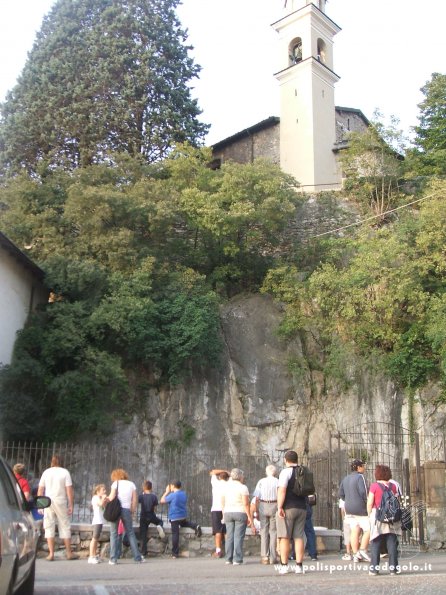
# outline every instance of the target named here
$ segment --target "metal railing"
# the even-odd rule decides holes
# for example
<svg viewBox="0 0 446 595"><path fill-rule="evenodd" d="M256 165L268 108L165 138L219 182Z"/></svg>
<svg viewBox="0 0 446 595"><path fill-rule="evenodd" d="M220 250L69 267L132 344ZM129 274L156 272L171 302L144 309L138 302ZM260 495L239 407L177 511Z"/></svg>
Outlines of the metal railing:
<svg viewBox="0 0 446 595"><path fill-rule="evenodd" d="M114 468L124 468L140 493L144 479L150 479L153 484L153 491L160 498L167 484L176 480L180 480L188 496L189 519L203 525L210 525L210 513L212 494L209 472L212 468L229 469L239 467L244 471L246 484L252 494L258 480L265 475L265 467L269 462L265 456L240 455L236 460L232 456L213 453L199 453L173 448L154 453L149 449L105 445L101 443L76 444L0 442L0 454L12 465L18 462L25 464L27 477L33 489L37 489L39 479L44 470L50 466L51 458L56 453L61 457L63 464L70 472L73 482L75 498L73 521L89 523L91 519L91 499L94 486L103 482L109 490L111 483L110 474ZM167 519L167 507L160 504L156 513L163 519Z"/></svg>
<svg viewBox="0 0 446 595"><path fill-rule="evenodd" d="M153 482L153 492L160 497L168 483L180 479L187 494L190 520L206 525L210 525L210 510L212 497L209 471L214 468L230 469L235 466L243 469L250 494L254 491L257 481L265 475L265 466L272 463L280 467L283 459L283 450L268 454L232 456L228 454L173 448L156 451L145 445L124 444L116 445L104 442L94 442L75 444L0 442L0 452L12 466L16 462L24 462L30 482L35 489L42 472L49 466L53 454L58 453L72 476L75 492L75 506L73 521L90 523L92 490L96 484L103 483L109 488L111 471L116 468L124 468L139 491L145 478ZM350 463L355 457L367 461L365 476L369 485L374 479L373 473L376 463L389 465L396 480L400 483L406 505L413 507L414 530L404 537L407 543L423 544L425 537L425 519L426 509L423 503L423 492L421 466L425 460L445 460L445 438L443 434L422 437L394 424L369 423L328 436L326 451L315 456L300 456L300 460L313 470L319 503L313 510L313 523L318 526L340 529L342 524L338 501L339 482L350 472ZM167 517L167 506L160 505L157 512L163 519Z"/></svg>

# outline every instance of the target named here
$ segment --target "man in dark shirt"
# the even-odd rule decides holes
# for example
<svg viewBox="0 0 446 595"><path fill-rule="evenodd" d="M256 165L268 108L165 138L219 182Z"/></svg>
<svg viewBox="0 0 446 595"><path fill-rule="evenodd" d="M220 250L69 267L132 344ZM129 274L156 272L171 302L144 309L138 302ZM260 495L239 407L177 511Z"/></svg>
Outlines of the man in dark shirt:
<svg viewBox="0 0 446 595"><path fill-rule="evenodd" d="M163 521L155 515L155 509L158 504L158 500L156 495L152 493L152 482L148 480L143 482L143 493L138 496L139 503L141 507L140 516L140 528L141 550L142 555L147 555L147 534L149 525L152 523L156 526L160 539L164 539L165 535L163 528Z"/></svg>
<svg viewBox="0 0 446 595"><path fill-rule="evenodd" d="M280 553L281 563L278 568L279 574L285 574L291 571L288 563L290 548L290 539L294 539L296 565L295 570L296 574L303 574L303 569L302 562L304 554L304 530L307 511L306 506L306 497L295 495L292 489L295 481L295 474L298 461L298 457L296 452L291 450L286 452L284 456L285 462L285 468L280 472L279 479L277 497L277 504L278 508L277 517L277 535L280 541Z"/></svg>
<svg viewBox="0 0 446 595"><path fill-rule="evenodd" d="M339 496L345 503L345 522L350 528L350 536L353 555L353 559L356 563L362 560L371 561L367 551L370 534L370 526L369 517L367 511L367 500L368 492L365 480L363 474L365 470L365 465L363 461L356 459L351 462L351 473L342 480L339 490ZM363 532L360 545L360 535L361 531Z"/></svg>

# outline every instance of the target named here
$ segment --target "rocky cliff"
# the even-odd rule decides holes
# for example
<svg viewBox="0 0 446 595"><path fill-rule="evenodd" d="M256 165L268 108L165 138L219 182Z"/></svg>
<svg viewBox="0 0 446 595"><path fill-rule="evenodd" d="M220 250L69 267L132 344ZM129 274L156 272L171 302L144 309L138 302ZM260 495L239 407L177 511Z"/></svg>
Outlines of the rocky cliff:
<svg viewBox="0 0 446 595"><path fill-rule="evenodd" d="M297 376L290 369L289 362L295 360L304 361L315 347L298 339L290 343L283 342L277 335L277 329L282 315L280 307L267 296L245 295L233 299L221 308L221 330L224 346L219 367L212 370L194 370L184 384L159 390L151 389L139 416L132 423L115 434L115 441L123 440L123 432L138 442L143 441L154 453L167 445L191 446L195 453L216 452L227 453L236 459L238 453L251 454L265 453L277 460L278 452L289 447L311 455L327 449L329 433L373 421L408 426L408 403L405 395L395 387L391 381L376 372L368 370L356 371L352 361L351 382L343 390L330 385L323 373L308 366ZM435 427L443 425L444 413L420 404L416 406L416 428L432 432Z"/></svg>

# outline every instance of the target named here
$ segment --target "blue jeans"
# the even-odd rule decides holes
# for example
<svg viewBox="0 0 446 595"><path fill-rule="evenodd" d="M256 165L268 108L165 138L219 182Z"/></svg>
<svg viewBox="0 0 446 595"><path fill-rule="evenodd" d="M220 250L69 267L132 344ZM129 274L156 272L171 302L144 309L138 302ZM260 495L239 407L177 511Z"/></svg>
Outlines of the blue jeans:
<svg viewBox="0 0 446 595"><path fill-rule="evenodd" d="M306 547L307 551L311 558L317 558L316 536L314 529L312 518L312 510L311 506L307 503L307 511L304 530L307 542L306 543Z"/></svg>
<svg viewBox="0 0 446 595"><path fill-rule="evenodd" d="M225 559L229 562L233 561L239 563L243 563L243 542L247 525L247 514L240 512L224 512L224 520L226 527Z"/></svg>
<svg viewBox="0 0 446 595"><path fill-rule="evenodd" d="M141 561L142 557L139 551L137 542L132 522L132 515L130 509L122 508L121 511L121 518L123 522L127 536L129 540L132 553L135 561ZM119 556L118 529L119 518L118 521L110 523L110 560L117 561Z"/></svg>

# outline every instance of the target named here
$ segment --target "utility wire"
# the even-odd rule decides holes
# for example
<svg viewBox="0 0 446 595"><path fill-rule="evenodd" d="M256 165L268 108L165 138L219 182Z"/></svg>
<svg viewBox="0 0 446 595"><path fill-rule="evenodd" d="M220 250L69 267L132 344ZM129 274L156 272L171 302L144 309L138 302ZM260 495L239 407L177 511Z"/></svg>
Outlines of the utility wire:
<svg viewBox="0 0 446 595"><path fill-rule="evenodd" d="M360 225L368 221L379 218L382 218L383 216L407 207L433 197L435 193L429 195L405 204L377 215L371 216L367 218L344 226L328 231L308 237L305 241L320 237L340 231L355 226Z"/></svg>

